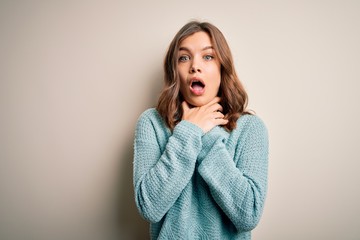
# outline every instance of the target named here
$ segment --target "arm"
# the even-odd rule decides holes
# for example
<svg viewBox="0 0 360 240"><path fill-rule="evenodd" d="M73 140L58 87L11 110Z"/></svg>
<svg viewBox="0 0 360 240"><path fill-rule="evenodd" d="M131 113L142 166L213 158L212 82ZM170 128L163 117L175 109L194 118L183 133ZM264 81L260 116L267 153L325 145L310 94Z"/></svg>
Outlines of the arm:
<svg viewBox="0 0 360 240"><path fill-rule="evenodd" d="M268 140L267 131L261 120L255 117L251 117L247 123L246 132L236 143L235 154L237 165L226 148L219 128L215 128L203 137L203 149L209 149L207 153L201 152L199 158L199 167L198 171L208 185L214 199L223 211L235 225L238 230L247 231L252 230L259 222L262 212L264 204L267 186L268 148Z"/></svg>
<svg viewBox="0 0 360 240"><path fill-rule="evenodd" d="M186 121L182 121L174 128L173 133L168 140L163 153L160 149L159 141L165 141L165 139L158 139L155 131L165 127L165 126L144 115L138 121L135 134L134 149L134 181L135 199L138 210L144 218L152 222L157 222L161 220L174 203L190 180L194 171L197 156L201 148L201 137L203 133L200 128Z"/></svg>

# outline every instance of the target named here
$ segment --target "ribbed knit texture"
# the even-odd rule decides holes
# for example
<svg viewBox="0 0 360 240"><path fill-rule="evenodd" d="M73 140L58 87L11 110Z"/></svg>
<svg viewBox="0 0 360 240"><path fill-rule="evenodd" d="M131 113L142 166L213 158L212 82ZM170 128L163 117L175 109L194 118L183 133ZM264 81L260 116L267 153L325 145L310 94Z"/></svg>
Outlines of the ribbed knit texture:
<svg viewBox="0 0 360 240"><path fill-rule="evenodd" d="M237 120L237 128L230 133L226 132L222 127L215 127L206 134L196 125L184 120L177 124L172 133L167 127L156 110L152 108L144 112L139 118L136 129L134 147L134 184L136 205L141 215L151 223L150 234L152 239L239 239L246 240L251 239L251 231L259 222L263 209L267 187L268 151L268 139L266 127L258 117L253 115L244 115Z"/></svg>

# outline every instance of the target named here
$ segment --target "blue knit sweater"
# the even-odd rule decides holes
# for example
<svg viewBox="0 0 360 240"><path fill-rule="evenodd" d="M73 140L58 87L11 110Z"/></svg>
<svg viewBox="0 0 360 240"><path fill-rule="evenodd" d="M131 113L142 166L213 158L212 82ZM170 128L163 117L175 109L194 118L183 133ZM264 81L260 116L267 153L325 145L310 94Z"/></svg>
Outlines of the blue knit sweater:
<svg viewBox="0 0 360 240"><path fill-rule="evenodd" d="M268 151L268 139L266 127L258 117L253 115L244 115L237 120L237 128L228 133L221 127L215 127L206 134L196 125L184 120L177 124L172 133L166 126L158 112L153 108L147 110L139 117L136 128L134 146L134 184L136 205L141 215L150 222L150 234L152 239L251 239L251 231L258 223L262 213L267 189Z"/></svg>

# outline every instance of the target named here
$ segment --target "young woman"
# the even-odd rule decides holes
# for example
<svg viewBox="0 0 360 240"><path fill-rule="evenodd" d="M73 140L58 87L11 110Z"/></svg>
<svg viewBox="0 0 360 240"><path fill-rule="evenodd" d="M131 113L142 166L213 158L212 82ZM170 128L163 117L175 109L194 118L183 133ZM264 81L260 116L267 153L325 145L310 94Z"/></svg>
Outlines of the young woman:
<svg viewBox="0 0 360 240"><path fill-rule="evenodd" d="M134 147L134 178L135 200L140 214L151 223L150 234L152 239L251 239L251 231L258 223L262 213L267 189L268 147L268 138L266 128L260 118L246 111L247 95L236 74L230 50L222 33L211 23L192 21L181 28L170 44L164 63L164 74L165 84L156 108L149 109L140 116L136 127Z"/></svg>

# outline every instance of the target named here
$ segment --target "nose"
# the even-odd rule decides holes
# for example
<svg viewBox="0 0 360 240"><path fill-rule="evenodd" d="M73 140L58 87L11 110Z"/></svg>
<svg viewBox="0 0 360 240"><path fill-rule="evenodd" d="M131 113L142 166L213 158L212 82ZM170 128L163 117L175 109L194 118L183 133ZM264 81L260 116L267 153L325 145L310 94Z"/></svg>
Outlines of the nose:
<svg viewBox="0 0 360 240"><path fill-rule="evenodd" d="M201 68L199 63L195 58L192 62L189 70L191 70L188 72L193 73L201 73Z"/></svg>
<svg viewBox="0 0 360 240"><path fill-rule="evenodd" d="M190 69L190 73L194 73L198 72L201 73L201 70L199 68L191 67Z"/></svg>

